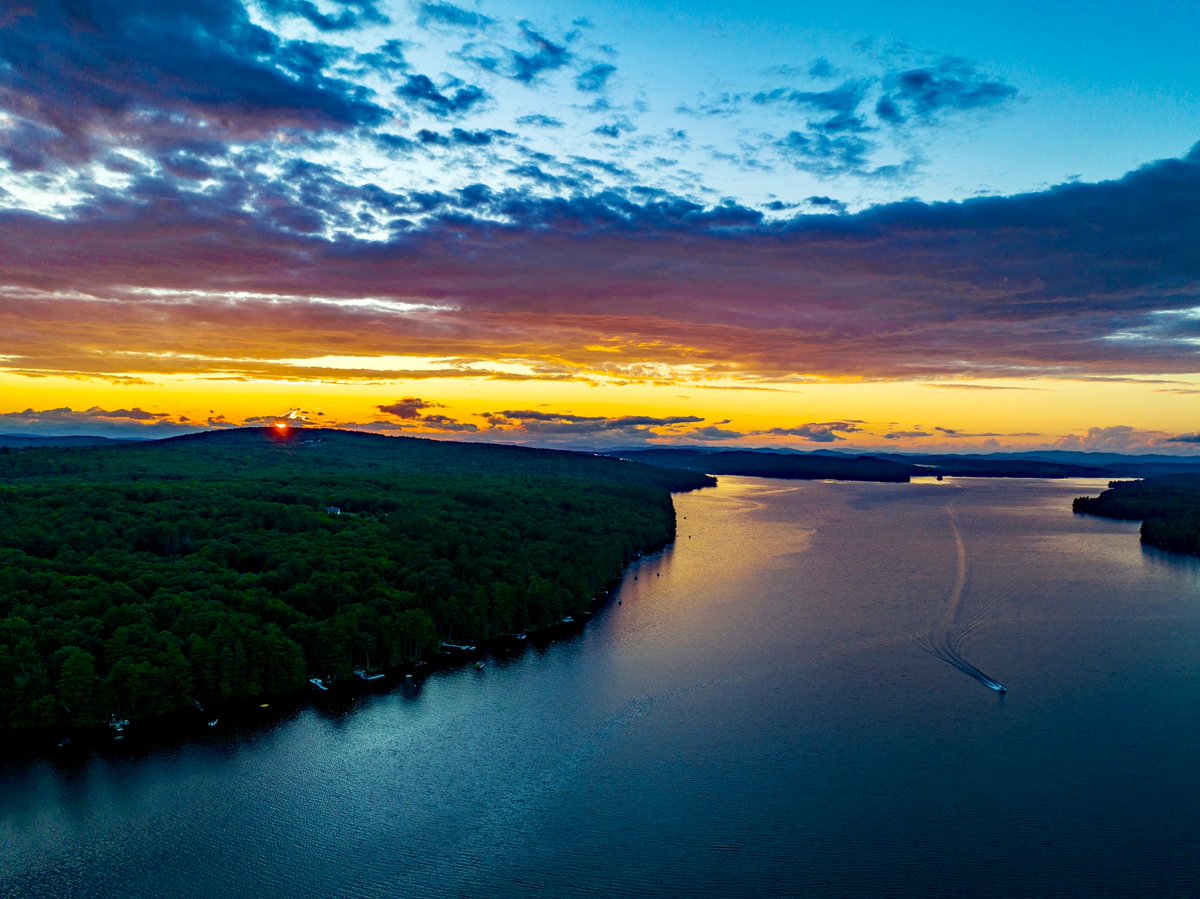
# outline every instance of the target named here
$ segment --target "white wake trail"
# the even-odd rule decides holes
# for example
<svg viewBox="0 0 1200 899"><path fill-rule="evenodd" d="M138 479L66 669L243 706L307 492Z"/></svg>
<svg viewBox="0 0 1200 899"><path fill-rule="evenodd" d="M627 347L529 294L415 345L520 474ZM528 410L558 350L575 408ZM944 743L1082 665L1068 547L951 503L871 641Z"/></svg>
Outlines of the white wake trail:
<svg viewBox="0 0 1200 899"><path fill-rule="evenodd" d="M967 555L965 542L957 522L955 511L952 505L946 509L955 542L957 566L955 582L944 614L929 636L919 640L922 646L933 655L955 668L972 677L988 688L1002 694L1007 692L1005 687L965 659L960 653L965 636L979 624L985 609L977 610L962 627L957 627L967 580Z"/></svg>

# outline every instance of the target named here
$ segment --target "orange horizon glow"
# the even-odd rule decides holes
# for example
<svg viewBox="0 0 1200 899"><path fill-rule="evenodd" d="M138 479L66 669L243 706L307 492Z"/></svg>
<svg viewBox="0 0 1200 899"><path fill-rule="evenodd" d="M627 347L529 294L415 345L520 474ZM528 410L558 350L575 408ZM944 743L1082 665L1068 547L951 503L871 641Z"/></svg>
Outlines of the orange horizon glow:
<svg viewBox="0 0 1200 899"><path fill-rule="evenodd" d="M1179 393L1200 389L1195 376L1180 376L1168 386L1159 379L912 382L830 380L805 384L670 382L602 384L560 379L436 378L356 383L329 381L223 381L189 375L140 375L113 382L56 377L31 378L0 371L0 432L119 433L129 436L165 436L185 430L268 424L282 436L293 425L334 427L446 439L575 446L695 444L729 448L750 446L799 450L982 452L1056 447L1182 453L1196 446L1171 442L1171 438L1200 430L1199 421L1179 422Z"/></svg>

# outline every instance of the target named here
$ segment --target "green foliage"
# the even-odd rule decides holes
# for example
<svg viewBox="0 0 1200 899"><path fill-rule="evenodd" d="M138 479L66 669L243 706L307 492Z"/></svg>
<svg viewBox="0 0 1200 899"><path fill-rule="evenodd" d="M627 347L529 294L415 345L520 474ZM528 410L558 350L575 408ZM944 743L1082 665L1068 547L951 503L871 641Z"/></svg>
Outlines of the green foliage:
<svg viewBox="0 0 1200 899"><path fill-rule="evenodd" d="M0 456L0 730L153 716L189 706L273 694L303 687L308 676L344 677L360 666L391 667L422 658L446 638L462 644L531 629L580 611L635 553L670 541L675 525L669 490L705 486L710 478L581 454L379 437L343 432L245 430L129 446L23 450Z"/></svg>
<svg viewBox="0 0 1200 899"><path fill-rule="evenodd" d="M1108 489L1095 498L1082 497L1074 500L1073 509L1077 512L1125 520L1142 520L1141 538L1144 543L1175 552L1200 555L1200 475L1187 474L1156 477L1134 482L1112 482Z"/></svg>

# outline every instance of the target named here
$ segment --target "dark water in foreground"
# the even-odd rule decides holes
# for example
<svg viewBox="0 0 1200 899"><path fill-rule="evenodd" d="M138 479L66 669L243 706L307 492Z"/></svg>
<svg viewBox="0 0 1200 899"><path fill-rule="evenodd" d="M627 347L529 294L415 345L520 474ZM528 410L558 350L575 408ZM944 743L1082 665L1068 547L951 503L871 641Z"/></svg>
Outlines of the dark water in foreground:
<svg viewBox="0 0 1200 899"><path fill-rule="evenodd" d="M1070 498L1102 487L1094 482L962 481L905 485L799 484L724 477L719 489L676 497L681 533L674 550L635 567L614 603L572 640L358 701L349 713L307 710L252 733L227 733L142 757L100 756L68 766L45 762L0 768L0 896L846 896L1200 895L1200 564L1141 549L1135 525L1072 516ZM1009 688L1003 697L923 649L962 584L953 626L961 656ZM961 578L954 527L961 536L966 578Z"/></svg>

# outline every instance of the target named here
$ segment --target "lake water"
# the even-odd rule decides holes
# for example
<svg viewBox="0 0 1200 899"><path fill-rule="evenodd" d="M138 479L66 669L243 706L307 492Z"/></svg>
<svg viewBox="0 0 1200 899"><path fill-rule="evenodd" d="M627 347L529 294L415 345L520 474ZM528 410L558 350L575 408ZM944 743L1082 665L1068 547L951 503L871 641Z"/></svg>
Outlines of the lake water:
<svg viewBox="0 0 1200 899"><path fill-rule="evenodd" d="M675 547L632 568L615 601L570 639L357 701L346 711L303 709L273 722L136 754L104 753L73 762L27 762L0 767L0 895L65 897L722 896L1195 896L1200 887L1200 564L1141 548L1134 525L1071 515L1071 497L1099 492L1102 482L959 480L901 485L804 483L722 478L719 488L676 497L680 533ZM923 649L961 587L953 628L962 656L1009 689L1001 696Z"/></svg>

